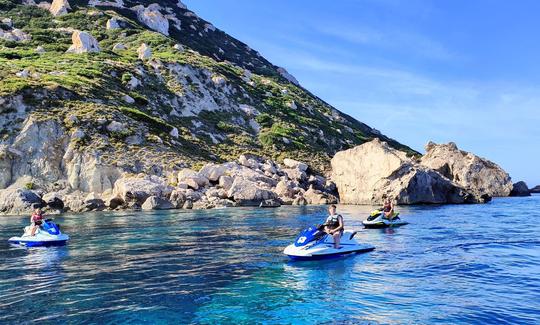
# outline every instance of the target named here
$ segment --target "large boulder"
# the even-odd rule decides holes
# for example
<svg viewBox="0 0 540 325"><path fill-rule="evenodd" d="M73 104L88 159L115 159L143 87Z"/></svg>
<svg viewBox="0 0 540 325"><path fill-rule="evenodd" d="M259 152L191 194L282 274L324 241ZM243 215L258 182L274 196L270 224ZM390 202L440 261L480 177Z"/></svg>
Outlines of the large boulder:
<svg viewBox="0 0 540 325"><path fill-rule="evenodd" d="M173 206L174 208L179 209L183 206L187 198L185 194L178 190L173 190L169 198L169 200Z"/></svg>
<svg viewBox="0 0 540 325"><path fill-rule="evenodd" d="M306 180L307 178L307 173L298 168L284 168L283 171L287 176L290 179L295 181L302 182Z"/></svg>
<svg viewBox="0 0 540 325"><path fill-rule="evenodd" d="M0 190L0 213L5 214L22 214L29 213L35 208L43 208L46 204L36 192L30 190L22 189L6 189L4 190Z"/></svg>
<svg viewBox="0 0 540 325"><path fill-rule="evenodd" d="M72 35L72 43L73 43L67 51L69 53L73 53L78 54L85 53L100 52L100 48L98 43L96 39L87 32L79 31L74 31Z"/></svg>
<svg viewBox="0 0 540 325"><path fill-rule="evenodd" d="M61 197L62 196L55 192L53 192L45 194L42 198L43 200L49 209L56 210L62 211L63 210L65 205Z"/></svg>
<svg viewBox="0 0 540 325"><path fill-rule="evenodd" d="M169 22L167 18L160 12L161 8L159 4L154 3L145 8L144 6L140 5L131 8L137 12L138 20L144 24L151 29L168 36L169 34Z"/></svg>
<svg viewBox="0 0 540 325"><path fill-rule="evenodd" d="M430 141L426 146L426 153L421 160L421 165L425 166L438 172L452 181L472 192L478 195L487 194L494 197L508 196L512 190L513 186L510 176L500 167L496 164L486 159L477 156L471 153L459 150L455 143L441 144L436 144Z"/></svg>
<svg viewBox="0 0 540 325"><path fill-rule="evenodd" d="M338 202L337 198L334 196L330 194L317 190L312 186L310 186L310 188L305 192L303 196L309 205L310 204L316 205L323 204L337 204Z"/></svg>
<svg viewBox="0 0 540 325"><path fill-rule="evenodd" d="M375 139L359 146L343 151L338 152L331 161L332 169L332 179L337 186L341 202L347 204L382 204L386 197L392 197L399 204L438 203L450 203L483 202L489 197L474 196L469 192L438 173L425 167L420 166L403 152L390 147L387 143Z"/></svg>
<svg viewBox="0 0 540 325"><path fill-rule="evenodd" d="M164 197L168 197L171 193L173 189L165 183L162 179L153 176L135 177L126 176L117 180L114 185L113 194L117 196L127 203L135 202L141 205L145 202L147 198L151 196Z"/></svg>
<svg viewBox="0 0 540 325"><path fill-rule="evenodd" d="M243 206L259 206L262 201L273 199L277 199L277 195L273 191L259 187L258 183L245 179L239 178L235 178L235 179L228 192L228 197L232 198L235 202Z"/></svg>
<svg viewBox="0 0 540 325"><path fill-rule="evenodd" d="M187 187L197 190L208 186L209 182L208 178L198 173L193 170L187 168L183 168L178 174L178 185L187 185Z"/></svg>
<svg viewBox="0 0 540 325"><path fill-rule="evenodd" d="M71 10L71 8L68 1L66 0L54 0L49 8L50 13L54 16L60 16L64 15L68 13L68 10Z"/></svg>
<svg viewBox="0 0 540 325"><path fill-rule="evenodd" d="M406 165L396 171L390 176L377 183L372 194L371 202L380 204L387 198L394 198L397 204L417 204L421 203L438 204L453 203L451 204L474 203L483 203L491 200L490 195L476 196L444 177L435 171L421 166L410 166Z"/></svg>
<svg viewBox="0 0 540 325"><path fill-rule="evenodd" d="M105 201L102 199L100 195L94 192L88 194L85 198L83 202L83 211L101 211L105 209L106 207Z"/></svg>
<svg viewBox="0 0 540 325"><path fill-rule="evenodd" d="M223 165L211 164L207 164L199 171L198 175L206 177L209 181L215 182L219 181L220 176L224 176L227 171L227 167Z"/></svg>
<svg viewBox="0 0 540 325"><path fill-rule="evenodd" d="M530 189L530 193L540 193L540 185L538 185Z"/></svg>
<svg viewBox="0 0 540 325"><path fill-rule="evenodd" d="M143 210L165 210L174 209L175 207L169 200L155 196L149 196L143 204L142 207Z"/></svg>
<svg viewBox="0 0 540 325"><path fill-rule="evenodd" d="M522 181L516 182L518 183L513 184L513 188L511 192L510 191L510 196L518 197L531 196L531 192L528 187L526 183Z"/></svg>
<svg viewBox="0 0 540 325"><path fill-rule="evenodd" d="M307 171L308 167L308 165L306 164L293 159L285 158L283 162L284 165L288 168L294 169L298 169L303 172Z"/></svg>

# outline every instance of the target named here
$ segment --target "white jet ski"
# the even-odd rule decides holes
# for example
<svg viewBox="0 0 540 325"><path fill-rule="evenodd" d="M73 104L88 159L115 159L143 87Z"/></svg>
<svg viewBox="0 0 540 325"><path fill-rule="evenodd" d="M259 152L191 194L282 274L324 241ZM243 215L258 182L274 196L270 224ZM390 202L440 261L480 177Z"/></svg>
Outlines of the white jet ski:
<svg viewBox="0 0 540 325"><path fill-rule="evenodd" d="M399 218L399 213L394 213L391 220L385 217L383 213L379 210L374 210L371 214L367 219L362 222L365 228L382 228L397 227L402 226L408 224L408 222L404 221Z"/></svg>
<svg viewBox="0 0 540 325"><path fill-rule="evenodd" d="M69 236L61 233L59 226L54 223L50 219L46 219L43 223L36 231L34 236L29 235L31 234L30 226L24 227L24 232L22 236L11 237L8 241L11 244L15 245L19 245L28 247L51 246L61 246L66 244L69 239Z"/></svg>
<svg viewBox="0 0 540 325"><path fill-rule="evenodd" d="M284 250L284 254L288 255L291 259L298 260L312 260L334 258L349 254L369 252L375 249L375 247L371 245L358 242L354 237L357 232L347 231L343 232L340 243L340 248L334 248L334 242L333 237L327 234L316 226L312 226L302 231L294 243L288 246Z"/></svg>

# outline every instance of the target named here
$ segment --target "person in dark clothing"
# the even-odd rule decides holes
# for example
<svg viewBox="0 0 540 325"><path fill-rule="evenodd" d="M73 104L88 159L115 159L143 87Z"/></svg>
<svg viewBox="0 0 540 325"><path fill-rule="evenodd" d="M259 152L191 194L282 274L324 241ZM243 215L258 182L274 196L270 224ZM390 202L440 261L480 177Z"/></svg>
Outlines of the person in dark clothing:
<svg viewBox="0 0 540 325"><path fill-rule="evenodd" d="M328 208L329 214L324 225L325 225L324 231L330 235L334 238L334 248L339 249L340 247L340 239L344 229L344 224L342 215L336 214L336 206L332 205Z"/></svg>

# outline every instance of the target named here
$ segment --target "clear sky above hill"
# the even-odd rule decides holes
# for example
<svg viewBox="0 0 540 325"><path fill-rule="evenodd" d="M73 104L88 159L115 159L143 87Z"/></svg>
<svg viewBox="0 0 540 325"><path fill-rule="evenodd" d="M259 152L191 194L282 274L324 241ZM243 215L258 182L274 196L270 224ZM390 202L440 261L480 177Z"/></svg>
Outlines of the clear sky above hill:
<svg viewBox="0 0 540 325"><path fill-rule="evenodd" d="M540 37L539 1L448 0L444 1L345 0L335 1L308 0L298 1L281 0L265 1L241 0L185 0L186 5L200 16L258 51L273 63L285 67L309 90L342 111L423 153L423 145L431 140L439 143L453 141L461 148L492 160L507 170L515 181L525 180L530 187L540 184Z"/></svg>

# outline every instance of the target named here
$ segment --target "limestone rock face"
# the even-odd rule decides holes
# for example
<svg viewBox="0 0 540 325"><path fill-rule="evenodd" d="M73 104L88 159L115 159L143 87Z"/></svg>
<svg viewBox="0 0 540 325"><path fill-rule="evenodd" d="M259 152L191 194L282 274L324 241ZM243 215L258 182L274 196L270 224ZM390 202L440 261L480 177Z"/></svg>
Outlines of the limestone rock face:
<svg viewBox="0 0 540 325"><path fill-rule="evenodd" d="M411 165L412 161L402 152L391 148L387 145L378 140L374 140L356 147L336 153L331 161L332 171L332 179L337 185L340 197L342 203L351 204L363 204L380 203L378 202L373 202L374 191L379 181L384 178L391 176L393 172L397 170L403 165Z"/></svg>
<svg viewBox="0 0 540 325"><path fill-rule="evenodd" d="M154 3L145 8L144 6L140 5L131 8L137 12L137 16L140 22L141 22L151 29L168 36L169 34L169 22L167 18L160 12L161 7L157 4Z"/></svg>
<svg viewBox="0 0 540 325"><path fill-rule="evenodd" d="M27 213L31 212L33 208L40 207L44 207L46 204L36 193L30 190L18 189L9 189L0 191L0 213L4 213L6 212L14 214L18 214Z"/></svg>
<svg viewBox="0 0 540 325"><path fill-rule="evenodd" d="M510 194L510 196L514 196L515 197L519 196L520 197L527 196L531 196L531 192L528 188L527 184L525 182L521 181L517 182L518 183L513 184L513 188Z"/></svg>
<svg viewBox="0 0 540 325"><path fill-rule="evenodd" d="M504 196L508 196L512 190L513 186L510 176L500 167L496 164L488 160L458 149L454 143L444 144L439 145L431 142L426 145L426 153L421 160L422 165L434 170L468 190L476 194L487 194L495 197Z"/></svg>
<svg viewBox="0 0 540 325"><path fill-rule="evenodd" d="M160 178L151 176L139 177L134 177L126 176L128 177L123 177L117 180L114 185L113 193L124 200L125 203L134 202L142 205L149 196L166 197L170 195L173 189L165 184Z"/></svg>
<svg viewBox="0 0 540 325"><path fill-rule="evenodd" d="M228 192L228 196L241 205L246 206L259 206L261 202L272 199L277 199L277 195L273 192L267 189L263 189L255 182L240 178L235 178L235 179Z"/></svg>
<svg viewBox="0 0 540 325"><path fill-rule="evenodd" d="M404 153L390 147L385 143L376 139L356 147L337 153L331 161L332 169L332 179L336 184L340 195L341 203L352 204L382 204L386 197L391 197L398 204L439 203L467 203L480 202L487 199L474 196L470 193L436 172L426 167L419 165Z"/></svg>
<svg viewBox="0 0 540 325"><path fill-rule="evenodd" d="M60 16L64 15L68 13L68 10L71 10L71 8L68 1L66 0L54 0L51 5L49 9L50 13L54 16Z"/></svg>
<svg viewBox="0 0 540 325"><path fill-rule="evenodd" d="M74 31L72 35L72 43L73 43L67 51L69 53L73 53L78 54L87 53L100 52L100 48L98 43L96 39L87 32L79 31Z"/></svg>

